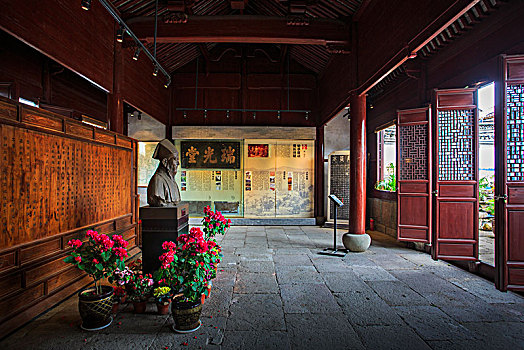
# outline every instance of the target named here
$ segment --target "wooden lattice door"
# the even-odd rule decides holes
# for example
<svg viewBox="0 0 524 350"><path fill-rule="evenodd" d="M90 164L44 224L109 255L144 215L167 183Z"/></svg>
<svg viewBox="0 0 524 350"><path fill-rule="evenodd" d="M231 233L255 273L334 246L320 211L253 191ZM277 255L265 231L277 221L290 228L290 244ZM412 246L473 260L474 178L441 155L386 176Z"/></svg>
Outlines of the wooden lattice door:
<svg viewBox="0 0 524 350"><path fill-rule="evenodd" d="M432 255L434 259L461 260L478 260L478 127L478 122L476 96L476 89L435 90L434 98L434 156L434 174L435 194Z"/></svg>
<svg viewBox="0 0 524 350"><path fill-rule="evenodd" d="M397 235L399 241L405 241L431 243L431 154L430 150L431 140L431 132L430 107L397 111L397 179L398 212Z"/></svg>
<svg viewBox="0 0 524 350"><path fill-rule="evenodd" d="M496 216L495 220L496 234L496 266L497 270L496 281L497 288L504 290L508 289L524 291L524 55L518 56L501 57L501 79L496 86L496 112L495 121L496 169L495 202Z"/></svg>

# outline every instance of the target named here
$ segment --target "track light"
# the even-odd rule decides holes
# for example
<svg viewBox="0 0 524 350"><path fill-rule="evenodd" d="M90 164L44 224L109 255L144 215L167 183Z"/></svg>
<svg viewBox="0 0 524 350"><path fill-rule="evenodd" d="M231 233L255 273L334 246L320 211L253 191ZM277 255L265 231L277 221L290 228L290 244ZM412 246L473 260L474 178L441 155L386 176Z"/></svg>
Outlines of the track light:
<svg viewBox="0 0 524 350"><path fill-rule="evenodd" d="M155 66L153 73L154 74L152 75L156 77L158 74L159 69L158 66Z"/></svg>
<svg viewBox="0 0 524 350"><path fill-rule="evenodd" d="M142 116L142 112L140 111L138 111L138 114L137 119L140 120L141 120Z"/></svg>
<svg viewBox="0 0 524 350"><path fill-rule="evenodd" d="M183 114L183 118L186 119L187 119L187 111L184 111Z"/></svg>
<svg viewBox="0 0 524 350"><path fill-rule="evenodd" d="M116 38L117 42L122 43L123 41L124 36L125 32L125 28L122 26L120 26L117 30L116 34Z"/></svg>
<svg viewBox="0 0 524 350"><path fill-rule="evenodd" d="M226 118L228 118L229 120L230 116L230 112L228 109L226 112Z"/></svg>
<svg viewBox="0 0 524 350"><path fill-rule="evenodd" d="M281 118L281 113L280 109L277 113L277 119L280 120Z"/></svg>
<svg viewBox="0 0 524 350"><path fill-rule="evenodd" d="M133 58L135 61L138 60L138 59L141 49L139 46L135 51Z"/></svg>
<svg viewBox="0 0 524 350"><path fill-rule="evenodd" d="M256 117L256 112L253 112L253 118L255 121Z"/></svg>
<svg viewBox="0 0 524 350"><path fill-rule="evenodd" d="M307 121L309 118L309 113L307 110L305 113L305 120Z"/></svg>
<svg viewBox="0 0 524 350"><path fill-rule="evenodd" d="M171 79L169 78L164 85L165 88L168 88L171 82Z"/></svg>
<svg viewBox="0 0 524 350"><path fill-rule="evenodd" d="M207 110L208 109L204 110L204 119L208 118L207 117Z"/></svg>
<svg viewBox="0 0 524 350"><path fill-rule="evenodd" d="M90 10L91 6L91 0L82 0L81 3L82 10L83 9L87 11Z"/></svg>

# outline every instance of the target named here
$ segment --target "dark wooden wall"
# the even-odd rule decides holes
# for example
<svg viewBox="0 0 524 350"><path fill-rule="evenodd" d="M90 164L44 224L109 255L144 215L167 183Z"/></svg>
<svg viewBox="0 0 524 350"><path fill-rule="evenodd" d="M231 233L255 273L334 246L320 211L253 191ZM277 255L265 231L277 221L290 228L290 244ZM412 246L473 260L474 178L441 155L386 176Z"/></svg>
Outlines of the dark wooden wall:
<svg viewBox="0 0 524 350"><path fill-rule="evenodd" d="M16 103L0 97L0 233L0 334L6 334L89 282L84 273L62 261L68 251L67 242L74 238L83 238L87 228L95 228L101 232L122 234L130 243L129 248L135 251L137 244L136 156L136 141L124 136L89 126L54 113Z"/></svg>
<svg viewBox="0 0 524 350"><path fill-rule="evenodd" d="M288 81L286 56L281 57L268 48L263 54L261 49L254 52L252 46L235 46L234 48L218 46L209 54L216 59L199 60L197 108L218 108L288 110ZM226 117L226 111L209 111L205 119L202 111L188 112L185 119L181 111L173 111L173 125L251 125L314 126L317 120L316 76L294 61L289 62L289 110L312 110L307 121L304 113L282 113L279 121L276 112L257 112L255 120L251 112L230 112L230 118ZM173 76L173 108L195 108L196 61L185 66Z"/></svg>
<svg viewBox="0 0 524 350"><path fill-rule="evenodd" d="M169 91L163 87L165 80L163 75L153 76L153 64L143 53L137 62L132 59L134 48L122 49L121 61L115 60L116 45L122 45L115 41L115 22L98 1L93 1L91 11L81 10L80 1L59 1L47 0L36 2L28 0L15 1L0 0L0 28L6 32L0 32L0 58L2 62L0 69L0 83L6 81L15 81L22 97L36 99L68 109L72 109L103 121L109 120L107 111L114 100L108 100L106 95L114 90L115 86L120 86L123 101L143 111L164 123L167 122L169 107ZM45 67L49 63L51 76L47 79Z"/></svg>
<svg viewBox="0 0 524 350"><path fill-rule="evenodd" d="M88 12L82 9L79 1L61 0L44 0L40 1L24 0L13 1L1 0L0 27L64 66L88 78L108 91L112 90L113 81L112 66L113 68L114 32L113 19L98 1L92 1L92 9Z"/></svg>
<svg viewBox="0 0 524 350"><path fill-rule="evenodd" d="M376 96L368 98L367 122L368 130L368 154L369 158L368 181L368 187L372 188L376 181L376 129L396 120L396 110L422 107L430 103L432 95L434 89L461 88L483 82L489 82L497 80L498 58L499 54L515 54L524 53L524 43L521 36L524 31L524 23L521 18L524 14L524 6L517 4L507 3L469 31L454 40L451 44L442 48L435 54L428 59L423 60L419 58L407 62L405 66L413 71L410 77L405 75L393 83L384 87L383 92ZM369 191L372 197L374 191ZM373 106L372 110L369 105Z"/></svg>

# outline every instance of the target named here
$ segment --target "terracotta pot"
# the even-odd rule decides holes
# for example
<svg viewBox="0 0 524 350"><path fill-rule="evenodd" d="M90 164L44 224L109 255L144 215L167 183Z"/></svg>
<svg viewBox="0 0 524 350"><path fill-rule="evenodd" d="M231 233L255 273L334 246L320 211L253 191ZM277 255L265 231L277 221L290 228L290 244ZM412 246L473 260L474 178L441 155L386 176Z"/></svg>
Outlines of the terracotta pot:
<svg viewBox="0 0 524 350"><path fill-rule="evenodd" d="M175 323L173 329L177 332L185 333L194 331L198 329L201 325L200 318L202 307L201 301L195 302L178 302L176 301L172 303L172 310L173 318Z"/></svg>
<svg viewBox="0 0 524 350"><path fill-rule="evenodd" d="M170 306L171 302L170 302L166 304L157 302L156 304L157 306L157 313L161 315L165 315L169 314L170 308Z"/></svg>
<svg viewBox="0 0 524 350"><path fill-rule="evenodd" d="M112 314L116 314L117 313L119 309L120 303L113 303L112 310Z"/></svg>
<svg viewBox="0 0 524 350"><path fill-rule="evenodd" d="M145 311L147 306L147 301L142 301L140 302L133 302L134 312L138 314L142 314L146 312Z"/></svg>
<svg viewBox="0 0 524 350"><path fill-rule="evenodd" d="M79 297L79 312L82 319L82 323L81 328L85 330L99 330L107 327L112 323L113 295L114 289L110 286L102 286L102 294L93 294L95 288L91 287L80 291L78 295Z"/></svg>

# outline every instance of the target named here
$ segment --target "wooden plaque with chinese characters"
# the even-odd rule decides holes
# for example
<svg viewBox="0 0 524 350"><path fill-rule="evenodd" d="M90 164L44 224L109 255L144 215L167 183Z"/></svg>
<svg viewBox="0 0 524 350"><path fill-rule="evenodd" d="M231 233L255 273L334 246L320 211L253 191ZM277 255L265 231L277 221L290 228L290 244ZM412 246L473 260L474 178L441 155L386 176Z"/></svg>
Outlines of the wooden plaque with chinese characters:
<svg viewBox="0 0 524 350"><path fill-rule="evenodd" d="M181 167L186 169L191 168L226 169L240 169L240 142L234 142L200 141L181 141L181 152L180 156L181 162Z"/></svg>
<svg viewBox="0 0 524 350"><path fill-rule="evenodd" d="M136 141L114 133L94 128L47 111L21 105L5 99L0 99L0 230L0 279L10 283L0 283L0 333L17 326L39 313L86 284L85 273L62 261L68 252L67 242L73 238L83 238L86 230L90 227L107 234L119 233L128 241L130 251L136 251L136 212L137 208L136 185Z"/></svg>

